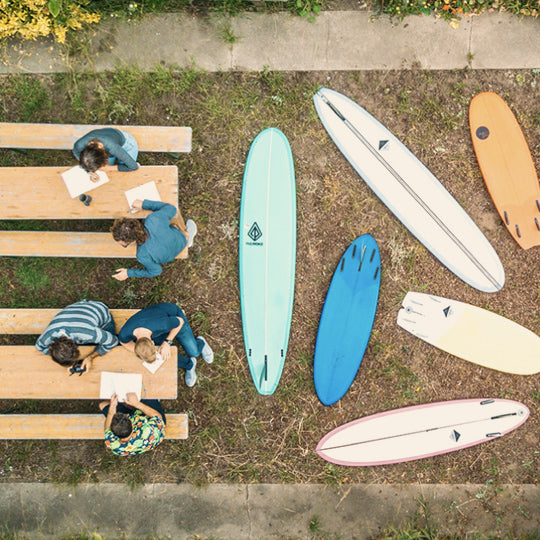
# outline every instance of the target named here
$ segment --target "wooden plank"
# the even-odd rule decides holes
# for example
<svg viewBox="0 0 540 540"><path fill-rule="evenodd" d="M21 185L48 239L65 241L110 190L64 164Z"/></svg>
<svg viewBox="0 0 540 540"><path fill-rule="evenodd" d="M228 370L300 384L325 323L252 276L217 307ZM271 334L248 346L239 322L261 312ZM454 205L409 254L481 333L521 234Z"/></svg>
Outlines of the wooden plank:
<svg viewBox="0 0 540 540"><path fill-rule="evenodd" d="M106 371L124 373L143 373L142 398L155 399L177 399L177 347L171 347L171 358L160 367L155 374L150 373L136 356L122 347L117 347L105 355L95 359L91 371L80 376L76 374L70 376L66 368L55 363L50 357L41 353L33 346L0 346L0 399L99 399L101 372ZM88 355L94 347L80 347L82 357Z"/></svg>
<svg viewBox="0 0 540 540"><path fill-rule="evenodd" d="M14 309L0 308L0 334L41 334L46 328L54 316L59 313L62 309ZM138 309L111 309L110 311L115 323L117 333L130 317L139 311Z"/></svg>
<svg viewBox="0 0 540 540"><path fill-rule="evenodd" d="M6 415L0 414L0 440L25 439L104 439L104 425L105 417L101 414L12 414ZM165 439L188 439L188 418L186 414L166 414L167 423L165 430Z"/></svg>
<svg viewBox="0 0 540 540"><path fill-rule="evenodd" d="M0 256L18 256L39 257L43 256L56 257L118 258L136 258L136 246L132 245L125 248L113 240L111 233L71 232L36 231L0 231ZM187 259L188 250L186 247L175 259Z"/></svg>
<svg viewBox="0 0 540 540"><path fill-rule="evenodd" d="M0 147L7 148L16 148L57 149L71 150L76 140L82 137L92 130L107 127L113 127L127 132L135 137L140 151L163 152L191 152L192 127L160 126L117 126L95 125L45 124L19 123L0 123Z"/></svg>
<svg viewBox="0 0 540 540"><path fill-rule="evenodd" d="M0 202L2 219L110 219L122 217L132 217L141 218L147 215L148 211L141 211L134 214L128 214L129 207L124 192L129 189L154 180L162 201L169 203L178 208L178 168L174 166L142 166L133 172L120 172L113 167L106 166L105 170L111 181L89 192L93 199L90 205L86 206L77 199L71 199L60 175L71 167L0 167Z"/></svg>

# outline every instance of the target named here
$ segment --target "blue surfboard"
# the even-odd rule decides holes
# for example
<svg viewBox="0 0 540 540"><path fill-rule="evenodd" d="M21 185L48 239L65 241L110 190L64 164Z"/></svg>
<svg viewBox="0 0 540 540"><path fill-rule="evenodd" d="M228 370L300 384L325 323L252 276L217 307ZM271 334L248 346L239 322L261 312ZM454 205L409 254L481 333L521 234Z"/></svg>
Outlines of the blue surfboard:
<svg viewBox="0 0 540 540"><path fill-rule="evenodd" d="M278 385L286 358L292 314L294 289L296 250L296 194L294 168L291 149L288 140L279 129L269 128L261 132L252 143L246 163L243 182L240 217L239 250L239 270L242 323L246 353L251 375L258 392L263 395L272 394Z"/></svg>
<svg viewBox="0 0 540 540"><path fill-rule="evenodd" d="M370 337L376 311L380 286L381 264L379 249L373 237L367 234L357 238L348 248L340 260L330 284L320 319L314 358L314 381L317 394L323 405L331 405L343 397L350 387L360 366Z"/></svg>

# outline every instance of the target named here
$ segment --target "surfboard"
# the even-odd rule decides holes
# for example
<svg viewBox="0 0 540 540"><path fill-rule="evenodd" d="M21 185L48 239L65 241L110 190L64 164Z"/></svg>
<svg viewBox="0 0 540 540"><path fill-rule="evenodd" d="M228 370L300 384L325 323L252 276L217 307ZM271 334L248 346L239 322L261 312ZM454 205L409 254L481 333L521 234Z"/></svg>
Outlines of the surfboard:
<svg viewBox="0 0 540 540"><path fill-rule="evenodd" d="M457 301L417 292L408 292L402 303L403 307L398 311L397 324L417 337L455 356L485 367L513 374L530 375L540 372L540 338L535 333L508 319L487 310Z"/></svg>
<svg viewBox="0 0 540 540"><path fill-rule="evenodd" d="M296 246L296 199L294 165L290 145L284 134L276 128L268 128L261 132L252 143L247 158L244 174L241 201L239 243L239 273L242 325L247 359L253 381L259 393L269 395L275 391L281 376L287 352L293 305Z"/></svg>
<svg viewBox="0 0 540 540"><path fill-rule="evenodd" d="M512 110L500 96L493 92L484 92L475 96L471 101L469 109L469 123L474 150L485 182L492 199L503 222L516 242L525 250L540 244L540 186L534 163L524 135Z"/></svg>
<svg viewBox="0 0 540 540"><path fill-rule="evenodd" d="M324 459L335 464L351 466L369 466L390 464L425 458L458 450L498 438L517 428L527 420L530 411L524 404L515 401L500 399L467 399L419 405L384 412L358 419L338 427L322 438L316 449L317 454Z"/></svg>
<svg viewBox="0 0 540 540"><path fill-rule="evenodd" d="M504 269L495 251L481 231L458 203L427 168L385 127L360 106L342 94L323 87L314 96L315 107L324 126L335 143L350 163L373 191L415 237L442 263L468 284L484 292L496 292L504 286Z"/></svg>
<svg viewBox="0 0 540 540"><path fill-rule="evenodd" d="M357 238L348 248L342 256L334 273L327 294L320 319L314 355L314 382L317 395L324 405L331 405L343 397L350 387L359 369L370 337L375 315L380 286L381 262L379 250L376 242L372 236L367 234Z"/></svg>

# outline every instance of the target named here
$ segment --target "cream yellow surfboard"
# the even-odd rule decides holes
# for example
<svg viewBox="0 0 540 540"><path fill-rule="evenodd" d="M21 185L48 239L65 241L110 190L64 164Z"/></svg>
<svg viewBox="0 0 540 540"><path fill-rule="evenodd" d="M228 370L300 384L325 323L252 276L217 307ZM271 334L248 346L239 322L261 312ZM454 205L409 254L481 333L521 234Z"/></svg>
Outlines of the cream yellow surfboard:
<svg viewBox="0 0 540 540"><path fill-rule="evenodd" d="M403 307L398 312L397 324L419 338L453 355L485 367L513 374L530 375L540 372L540 337L534 333L512 321L489 311L464 303L444 298L416 292L408 292L402 303Z"/></svg>

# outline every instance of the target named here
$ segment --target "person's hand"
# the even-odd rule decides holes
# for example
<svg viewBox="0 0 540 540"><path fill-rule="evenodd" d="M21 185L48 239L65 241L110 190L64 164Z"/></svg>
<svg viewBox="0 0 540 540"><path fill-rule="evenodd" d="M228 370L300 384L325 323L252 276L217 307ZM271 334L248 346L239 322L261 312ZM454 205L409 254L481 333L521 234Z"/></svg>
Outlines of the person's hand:
<svg viewBox="0 0 540 540"><path fill-rule="evenodd" d="M164 341L158 350L159 353L165 361L169 359L171 355L171 347L167 341Z"/></svg>
<svg viewBox="0 0 540 540"><path fill-rule="evenodd" d="M92 182L98 182L100 179L99 174L98 176L97 172L89 172L89 177Z"/></svg>
<svg viewBox="0 0 540 540"><path fill-rule="evenodd" d="M127 279L129 277L126 268L120 268L116 270L116 274L113 274L113 278L119 281L123 281Z"/></svg>
<svg viewBox="0 0 540 540"><path fill-rule="evenodd" d="M140 210L142 209L143 201L139 199L137 199L133 201L131 205L131 208L135 209Z"/></svg>
<svg viewBox="0 0 540 540"><path fill-rule="evenodd" d="M126 394L126 403L131 406L135 408L137 408L139 402L136 393L132 392L130 392Z"/></svg>
<svg viewBox="0 0 540 540"><path fill-rule="evenodd" d="M109 411L115 412L118 404L118 396L115 392L110 398Z"/></svg>
<svg viewBox="0 0 540 540"><path fill-rule="evenodd" d="M81 367L85 369L84 373L88 372L92 367L93 361L93 359L88 356L85 358L84 358L82 362Z"/></svg>

